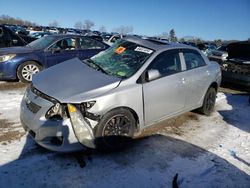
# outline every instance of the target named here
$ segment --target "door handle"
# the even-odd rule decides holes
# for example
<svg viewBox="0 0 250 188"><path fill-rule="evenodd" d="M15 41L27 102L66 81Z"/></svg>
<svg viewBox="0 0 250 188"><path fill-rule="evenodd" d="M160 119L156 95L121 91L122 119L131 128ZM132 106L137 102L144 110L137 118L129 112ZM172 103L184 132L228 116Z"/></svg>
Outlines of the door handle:
<svg viewBox="0 0 250 188"><path fill-rule="evenodd" d="M210 75L210 71L206 70L208 71L206 71L207 75Z"/></svg>
<svg viewBox="0 0 250 188"><path fill-rule="evenodd" d="M186 79L184 78L182 78L182 83L186 83Z"/></svg>

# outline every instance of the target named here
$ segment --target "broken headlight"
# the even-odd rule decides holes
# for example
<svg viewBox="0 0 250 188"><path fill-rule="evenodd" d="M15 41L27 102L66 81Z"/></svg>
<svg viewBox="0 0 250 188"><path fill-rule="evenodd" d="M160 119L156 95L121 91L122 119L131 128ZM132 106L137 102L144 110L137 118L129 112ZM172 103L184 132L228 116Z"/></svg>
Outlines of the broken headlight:
<svg viewBox="0 0 250 188"><path fill-rule="evenodd" d="M97 101L88 101L90 102L85 102L79 105L79 108L83 115L85 117L96 121L99 120L99 115L98 115L88 112L88 110L92 108L96 102Z"/></svg>
<svg viewBox="0 0 250 188"><path fill-rule="evenodd" d="M71 121L75 134L78 139L80 143L84 143L84 145L91 148L95 148L95 146L93 142L94 138L93 131L86 121L85 120L77 106L77 105L68 104L67 106Z"/></svg>
<svg viewBox="0 0 250 188"><path fill-rule="evenodd" d="M96 121L99 120L99 115L94 114L87 111L89 110L95 105L96 101L87 101L89 102L84 102L80 104L75 104L75 105L80 111L84 118L85 117L89 119L94 120Z"/></svg>
<svg viewBox="0 0 250 188"><path fill-rule="evenodd" d="M80 105L84 108L85 111L91 109L94 105L96 102L97 101L87 101L89 102L85 102Z"/></svg>
<svg viewBox="0 0 250 188"><path fill-rule="evenodd" d="M66 109L65 111L66 106L59 104L61 103L55 103L57 104L53 104L55 105L51 107L47 112L45 116L47 119L58 120L60 120L67 116Z"/></svg>

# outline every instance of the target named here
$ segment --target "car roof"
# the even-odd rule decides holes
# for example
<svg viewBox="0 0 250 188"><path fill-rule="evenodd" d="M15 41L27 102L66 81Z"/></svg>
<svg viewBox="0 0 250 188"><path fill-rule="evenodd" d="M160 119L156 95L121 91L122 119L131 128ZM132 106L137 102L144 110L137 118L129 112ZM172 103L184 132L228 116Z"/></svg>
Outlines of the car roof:
<svg viewBox="0 0 250 188"><path fill-rule="evenodd" d="M50 37L60 38L63 37L78 37L82 35L76 34L52 34L54 35L50 35Z"/></svg>
<svg viewBox="0 0 250 188"><path fill-rule="evenodd" d="M198 49L191 46L183 44L171 42L169 42L158 40L147 38L143 38L135 36L127 36L122 39L141 45L145 47L147 47L156 51L160 50L161 51L162 51L175 48L180 48L193 49L197 50Z"/></svg>

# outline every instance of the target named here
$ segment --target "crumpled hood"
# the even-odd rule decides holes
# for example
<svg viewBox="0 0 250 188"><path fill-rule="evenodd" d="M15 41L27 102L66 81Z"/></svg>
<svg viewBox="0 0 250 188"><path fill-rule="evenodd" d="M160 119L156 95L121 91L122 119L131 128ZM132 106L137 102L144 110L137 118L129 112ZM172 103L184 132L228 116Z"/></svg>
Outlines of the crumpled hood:
<svg viewBox="0 0 250 188"><path fill-rule="evenodd" d="M118 86L121 80L121 79L111 76L96 70L90 67L81 61L77 57L54 66L39 73L34 75L32 83L34 87L43 93L47 95L56 99L62 103L80 103L87 100L104 93Z"/></svg>
<svg viewBox="0 0 250 188"><path fill-rule="evenodd" d="M19 47L14 47L0 48L0 55L10 54L14 54L27 53L34 51L35 50L31 48L26 46L21 46Z"/></svg>

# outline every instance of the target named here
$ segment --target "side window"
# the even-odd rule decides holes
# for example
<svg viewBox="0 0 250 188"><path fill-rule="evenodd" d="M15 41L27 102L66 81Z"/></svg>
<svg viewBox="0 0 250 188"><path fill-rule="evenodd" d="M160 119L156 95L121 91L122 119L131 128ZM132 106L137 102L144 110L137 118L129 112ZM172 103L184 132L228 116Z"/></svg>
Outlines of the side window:
<svg viewBox="0 0 250 188"><path fill-rule="evenodd" d="M50 49L63 50L75 50L76 48L76 39L72 38L66 38L68 39L63 39L58 41L50 47Z"/></svg>
<svg viewBox="0 0 250 188"><path fill-rule="evenodd" d="M206 65L205 61L204 60L201 55L197 52L193 51L186 51L186 52L184 51L183 53L186 64L187 70L193 69L199 67Z"/></svg>
<svg viewBox="0 0 250 188"><path fill-rule="evenodd" d="M79 41L80 47L82 49L104 49L105 47L105 45L95 40L85 37L81 37Z"/></svg>
<svg viewBox="0 0 250 188"><path fill-rule="evenodd" d="M171 51L166 51L160 54L154 59L149 68L150 69L155 69L159 71L162 77L177 73L177 72L181 72L181 64L179 56L179 52L176 50L169 50Z"/></svg>

